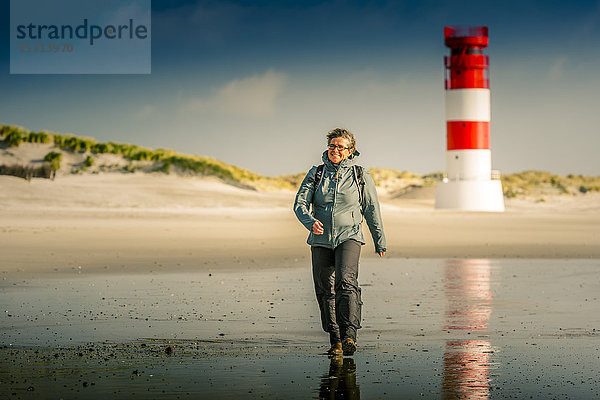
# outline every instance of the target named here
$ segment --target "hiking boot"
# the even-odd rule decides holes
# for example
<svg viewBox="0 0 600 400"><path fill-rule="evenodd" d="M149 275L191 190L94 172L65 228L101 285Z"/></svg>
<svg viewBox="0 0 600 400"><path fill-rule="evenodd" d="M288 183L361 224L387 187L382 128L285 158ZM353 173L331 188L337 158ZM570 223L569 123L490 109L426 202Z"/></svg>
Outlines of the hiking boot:
<svg viewBox="0 0 600 400"><path fill-rule="evenodd" d="M341 355L343 354L342 343L338 342L339 343L332 344L330 348L327 352L327 354L332 355Z"/></svg>
<svg viewBox="0 0 600 400"><path fill-rule="evenodd" d="M340 355L327 355L330 360L330 370L329 375L330 377L338 375L336 372L340 370L343 366L344 362L344 359L342 354L338 354Z"/></svg>
<svg viewBox="0 0 600 400"><path fill-rule="evenodd" d="M343 355L345 355L350 356L354 354L357 348L356 343L353 339L349 338L345 338L343 342L342 347L343 351Z"/></svg>

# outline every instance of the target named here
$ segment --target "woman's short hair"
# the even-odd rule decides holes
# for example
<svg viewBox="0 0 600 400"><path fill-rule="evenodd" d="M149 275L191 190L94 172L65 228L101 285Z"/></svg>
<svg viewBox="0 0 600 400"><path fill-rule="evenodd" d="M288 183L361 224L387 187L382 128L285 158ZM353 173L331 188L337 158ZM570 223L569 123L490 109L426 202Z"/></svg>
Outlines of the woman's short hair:
<svg viewBox="0 0 600 400"><path fill-rule="evenodd" d="M328 146L330 144L332 139L334 138L341 137L347 139L349 142L350 150L355 149L356 145L356 143L354 135L349 131L345 129L341 128L335 128L327 133L327 142Z"/></svg>

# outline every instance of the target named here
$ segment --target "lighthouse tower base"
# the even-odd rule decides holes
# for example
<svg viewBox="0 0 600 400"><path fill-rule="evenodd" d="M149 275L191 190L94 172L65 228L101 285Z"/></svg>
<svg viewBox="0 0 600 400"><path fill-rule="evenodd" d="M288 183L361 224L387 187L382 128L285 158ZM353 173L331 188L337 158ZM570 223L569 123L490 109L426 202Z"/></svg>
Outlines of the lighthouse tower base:
<svg viewBox="0 0 600 400"><path fill-rule="evenodd" d="M435 208L452 210L465 211L504 212L504 203L502 187L500 180L463 180L441 182L437 184L436 193Z"/></svg>

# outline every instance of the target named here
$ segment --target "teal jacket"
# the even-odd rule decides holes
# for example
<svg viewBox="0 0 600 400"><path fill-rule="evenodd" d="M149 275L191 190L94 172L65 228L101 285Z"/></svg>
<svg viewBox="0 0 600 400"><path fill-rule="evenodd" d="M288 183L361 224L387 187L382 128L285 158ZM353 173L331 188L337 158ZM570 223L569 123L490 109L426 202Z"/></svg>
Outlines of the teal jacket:
<svg viewBox="0 0 600 400"><path fill-rule="evenodd" d="M314 183L317 166L312 167L301 184L295 198L294 211L298 219L310 232L307 243L312 246L335 248L346 240L354 239L365 245L362 229L362 221L363 213L372 236L376 252L386 251L386 242L377 194L373 179L365 169L363 174L365 182L362 215L359 200L359 188L353 174L352 167L360 154L357 150L348 158L343 160L337 165L330 161L325 150L322 158L325 165L321 182L315 192ZM313 235L312 226L317 219L322 223L324 231L322 235ZM309 210L313 203L313 212Z"/></svg>

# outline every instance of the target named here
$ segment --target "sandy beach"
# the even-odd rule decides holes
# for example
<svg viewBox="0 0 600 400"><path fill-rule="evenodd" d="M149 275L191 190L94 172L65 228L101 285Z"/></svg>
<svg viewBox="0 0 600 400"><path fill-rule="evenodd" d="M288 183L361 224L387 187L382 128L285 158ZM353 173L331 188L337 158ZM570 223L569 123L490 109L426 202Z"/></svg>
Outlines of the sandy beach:
<svg viewBox="0 0 600 400"><path fill-rule="evenodd" d="M508 201L505 214L434 211L431 192L397 198L381 192L382 211L390 251L383 260L375 257L371 240L364 246L359 279L365 304L357 354L353 358L329 359L324 355L326 335L321 331L311 281L307 233L291 212L294 192L257 192L234 187L213 179L144 174L107 174L58 177L55 181L0 177L0 297L4 312L0 316L2 397L16 398L312 398L398 398L594 398L598 396L600 311L600 197L595 194L554 197L543 203L520 199Z"/></svg>
<svg viewBox="0 0 600 400"><path fill-rule="evenodd" d="M131 272L201 270L243 265L249 268L287 266L307 262L308 248L305 242L308 232L297 221L291 210L294 193L289 191L271 192L250 191L223 184L216 179L136 174L62 176L54 181L35 179L30 183L20 178L0 176L0 239L3 255L0 270L4 273L47 273L81 269L89 271ZM600 195L595 193L578 196L558 196L542 204L517 199L508 201L506 213L466 213L434 210L432 194L406 198L391 198L381 193L382 211L389 249L389 258L600 258ZM363 257L375 257L371 237L363 248Z"/></svg>

